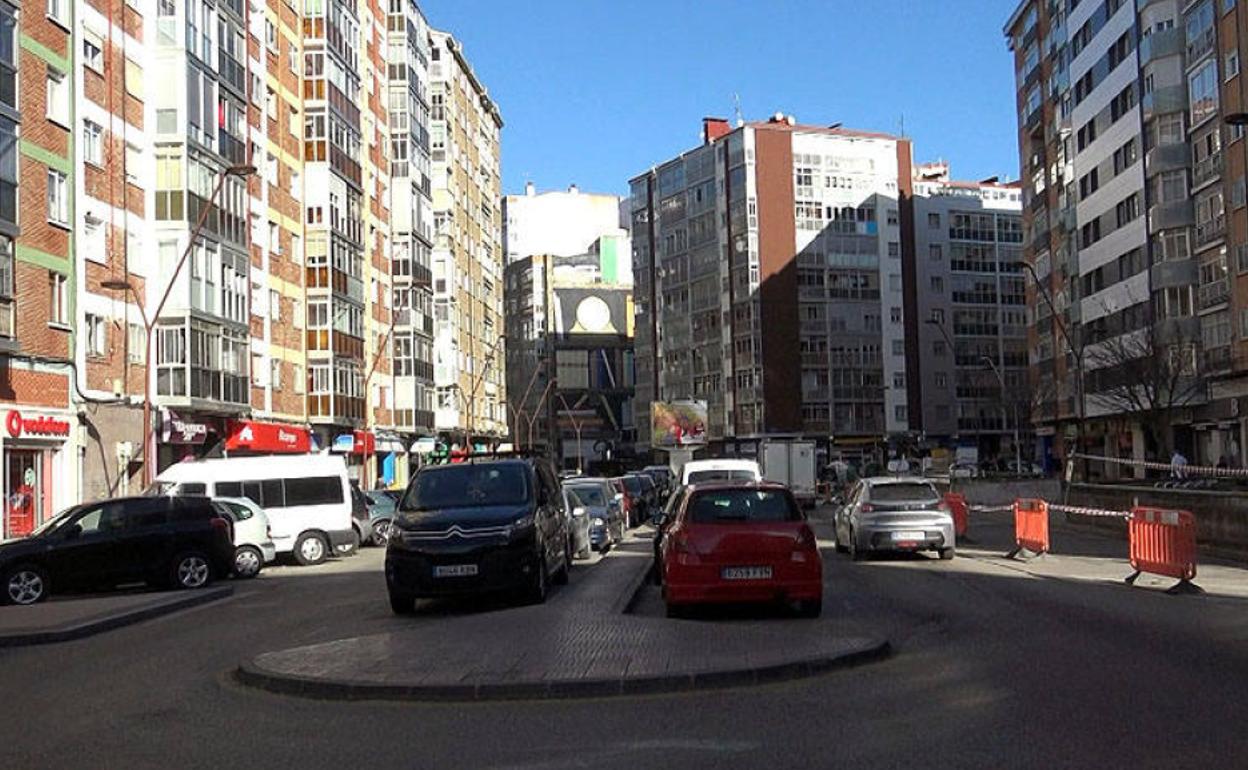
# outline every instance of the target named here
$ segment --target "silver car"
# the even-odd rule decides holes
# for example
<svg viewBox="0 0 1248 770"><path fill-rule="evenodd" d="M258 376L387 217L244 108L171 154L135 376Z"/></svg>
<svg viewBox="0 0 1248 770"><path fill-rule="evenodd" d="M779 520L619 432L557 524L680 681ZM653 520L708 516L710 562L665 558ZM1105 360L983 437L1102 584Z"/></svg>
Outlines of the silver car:
<svg viewBox="0 0 1248 770"><path fill-rule="evenodd" d="M584 508L589 522L589 533L590 545L593 549L604 553L617 544L623 541L626 527L625 517L621 497L617 495L610 481L604 478L578 478L564 483L565 489L569 489L577 498L579 502L578 508Z"/></svg>
<svg viewBox="0 0 1248 770"><path fill-rule="evenodd" d="M565 502L565 509L568 519L568 532L572 542L571 550L575 558L584 559L589 557L591 548L590 533L590 518L587 510L570 487L564 486L562 490Z"/></svg>
<svg viewBox="0 0 1248 770"><path fill-rule="evenodd" d="M234 575L241 578L254 578L260 573L264 565L273 562L277 556L271 536L268 519L263 510L253 501L247 498L214 498L214 502L228 515L233 524L235 552Z"/></svg>
<svg viewBox="0 0 1248 770"><path fill-rule="evenodd" d="M835 518L835 534L837 551L850 553L855 560L860 560L870 553L880 551L936 551L943 560L954 559L956 544L952 515L936 488L927 480L915 477L878 477L860 480L852 486Z"/></svg>

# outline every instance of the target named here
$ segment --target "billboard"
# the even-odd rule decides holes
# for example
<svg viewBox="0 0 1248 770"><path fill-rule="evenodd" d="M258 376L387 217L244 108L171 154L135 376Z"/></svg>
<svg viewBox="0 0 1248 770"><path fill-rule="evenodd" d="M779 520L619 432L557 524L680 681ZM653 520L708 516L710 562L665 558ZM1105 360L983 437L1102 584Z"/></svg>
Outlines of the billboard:
<svg viewBox="0 0 1248 770"><path fill-rule="evenodd" d="M707 405L705 401L682 401L678 402L652 402L651 407L652 445L659 448L666 448L699 446L706 443Z"/></svg>
<svg viewBox="0 0 1248 770"><path fill-rule="evenodd" d="M631 289L598 285L572 287L556 286L554 290L554 330L557 334L566 336L595 334L628 337L633 337L633 315L631 305Z"/></svg>

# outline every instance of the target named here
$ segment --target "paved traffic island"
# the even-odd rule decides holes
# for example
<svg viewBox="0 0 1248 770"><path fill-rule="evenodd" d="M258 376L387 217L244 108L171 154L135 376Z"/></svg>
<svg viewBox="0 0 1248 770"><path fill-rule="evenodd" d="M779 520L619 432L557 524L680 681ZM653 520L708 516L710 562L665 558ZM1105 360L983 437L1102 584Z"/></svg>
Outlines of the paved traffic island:
<svg viewBox="0 0 1248 770"><path fill-rule="evenodd" d="M649 542L628 544L592 567L574 569L572 585L552 595L547 604L472 615L440 616L430 623L415 618L407 629L264 653L241 665L235 675L244 684L279 693L324 699L434 701L579 698L676 692L752 685L807 677L884 658L890 653L887 641L856 630L845 619L788 619L722 623L711 620L670 620L623 613L641 585L649 565Z"/></svg>

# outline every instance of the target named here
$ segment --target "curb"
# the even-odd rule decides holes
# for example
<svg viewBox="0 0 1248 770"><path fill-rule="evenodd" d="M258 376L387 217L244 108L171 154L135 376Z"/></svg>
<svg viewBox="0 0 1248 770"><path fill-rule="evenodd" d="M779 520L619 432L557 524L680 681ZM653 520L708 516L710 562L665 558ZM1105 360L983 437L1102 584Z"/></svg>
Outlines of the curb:
<svg viewBox="0 0 1248 770"><path fill-rule="evenodd" d="M186 596L173 601L121 612L81 623L44 630L36 630L0 635L0 648L31 646L75 640L138 623L185 609L209 603L233 595L235 589L231 586L220 587L188 592Z"/></svg>
<svg viewBox="0 0 1248 770"><path fill-rule="evenodd" d="M373 700L419 702L458 702L524 700L561 700L696 692L793 681L883 660L892 654L889 641L874 639L867 641L857 649L833 655L752 668L665 675L649 677L476 684L446 685L397 685L279 675L263 669L253 660L238 666L233 678L241 684L273 693L322 700L354 701Z"/></svg>

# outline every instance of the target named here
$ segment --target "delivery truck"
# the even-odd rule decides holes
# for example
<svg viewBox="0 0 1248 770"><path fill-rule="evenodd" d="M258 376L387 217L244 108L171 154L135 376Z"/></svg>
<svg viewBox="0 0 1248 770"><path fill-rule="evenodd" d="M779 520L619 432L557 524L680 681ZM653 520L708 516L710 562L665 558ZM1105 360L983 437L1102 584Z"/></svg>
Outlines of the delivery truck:
<svg viewBox="0 0 1248 770"><path fill-rule="evenodd" d="M760 443L759 458L762 475L765 480L781 483L788 486L795 498L804 506L813 507L817 501L816 447L813 441L793 439L767 439Z"/></svg>

